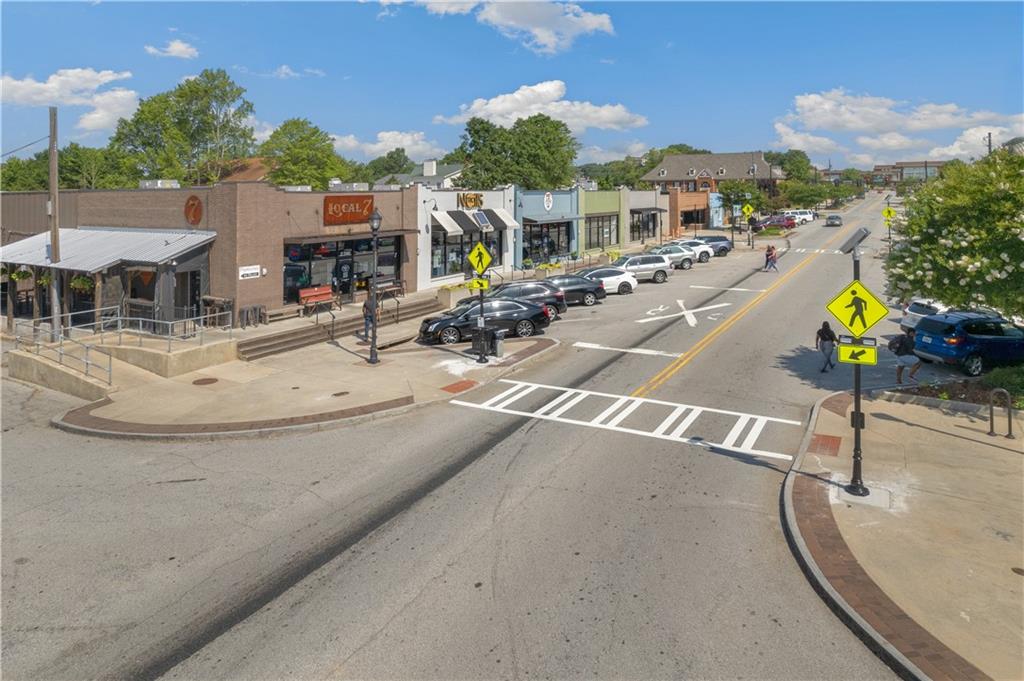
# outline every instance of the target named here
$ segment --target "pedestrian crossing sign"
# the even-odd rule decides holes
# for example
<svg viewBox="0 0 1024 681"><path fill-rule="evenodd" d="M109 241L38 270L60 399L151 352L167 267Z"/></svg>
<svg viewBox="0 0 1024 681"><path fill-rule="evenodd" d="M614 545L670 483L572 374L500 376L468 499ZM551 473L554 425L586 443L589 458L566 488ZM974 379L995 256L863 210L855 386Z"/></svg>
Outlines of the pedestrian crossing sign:
<svg viewBox="0 0 1024 681"><path fill-rule="evenodd" d="M877 365L877 338L862 338L856 339L852 337L840 335L837 350L838 359L842 363L869 365Z"/></svg>
<svg viewBox="0 0 1024 681"><path fill-rule="evenodd" d="M482 274L486 271L492 260L492 256L482 242L477 242L469 254L467 260L473 268L478 274Z"/></svg>
<svg viewBox="0 0 1024 681"><path fill-rule="evenodd" d="M888 306L858 280L854 280L832 299L826 308L853 336L859 337L888 315Z"/></svg>
<svg viewBox="0 0 1024 681"><path fill-rule="evenodd" d="M749 203L742 206L742 212L745 217L749 218L754 211L753 207Z"/></svg>
<svg viewBox="0 0 1024 681"><path fill-rule="evenodd" d="M896 211L892 207L888 206L883 209L882 213L883 217L890 220L896 216Z"/></svg>

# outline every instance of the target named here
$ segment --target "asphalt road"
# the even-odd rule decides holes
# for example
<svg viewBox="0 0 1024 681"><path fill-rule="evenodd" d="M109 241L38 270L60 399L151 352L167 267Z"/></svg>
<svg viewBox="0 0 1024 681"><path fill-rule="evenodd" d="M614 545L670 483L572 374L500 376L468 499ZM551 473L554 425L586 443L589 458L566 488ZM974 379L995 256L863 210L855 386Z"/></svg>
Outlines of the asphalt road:
<svg viewBox="0 0 1024 681"><path fill-rule="evenodd" d="M131 469L132 484L121 484L106 508L111 515L144 508L150 530L127 535L113 528L106 545L53 556L61 588L56 596L33 592L47 574L5 594L4 674L12 678L156 677L200 679L455 678L687 678L885 679L894 677L832 614L808 585L786 545L779 521L779 489L815 399L851 383L849 367L823 375L812 342L826 303L850 278L850 259L830 251L862 223L880 233L882 199L872 193L848 211L844 229L803 226L779 262L781 273L758 272L764 256L741 246L736 253L590 309L573 308L549 332L564 342L544 360L511 378L536 385L496 384L452 402L338 431L252 441L138 447L44 432L52 442L40 449L41 423L11 411L5 394L5 448L37 448L35 459L16 470L5 453L4 576L8 583L17 555L28 555L39 536L26 528L41 505L9 506L8 479L54 463L72 446L83 463L101 462L111 477ZM82 567L121 561L110 554L133 546L139 554L170 553L173 563L125 565L119 576ZM880 240L867 242L862 279L881 294ZM164 498L187 469L211 491ZM885 365L865 371L865 385L891 383L892 367ZM84 635L30 627L41 611L50 625L79 625ZM53 500L69 516L75 513L75 500ZM878 326L879 333L895 332L891 319ZM110 493L98 478L88 488Z"/></svg>

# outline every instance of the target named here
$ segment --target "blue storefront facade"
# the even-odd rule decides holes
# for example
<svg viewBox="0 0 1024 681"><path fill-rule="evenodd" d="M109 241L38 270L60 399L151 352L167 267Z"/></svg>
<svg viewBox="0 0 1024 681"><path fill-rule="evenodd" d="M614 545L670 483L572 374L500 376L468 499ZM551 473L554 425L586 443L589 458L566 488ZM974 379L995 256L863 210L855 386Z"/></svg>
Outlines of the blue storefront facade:
<svg viewBox="0 0 1024 681"><path fill-rule="evenodd" d="M522 236L516 252L516 267L523 267L570 258L581 251L579 236L579 225L582 218L580 207L580 190L575 188L568 190L545 191L541 190L517 190L515 201L515 219L522 227Z"/></svg>

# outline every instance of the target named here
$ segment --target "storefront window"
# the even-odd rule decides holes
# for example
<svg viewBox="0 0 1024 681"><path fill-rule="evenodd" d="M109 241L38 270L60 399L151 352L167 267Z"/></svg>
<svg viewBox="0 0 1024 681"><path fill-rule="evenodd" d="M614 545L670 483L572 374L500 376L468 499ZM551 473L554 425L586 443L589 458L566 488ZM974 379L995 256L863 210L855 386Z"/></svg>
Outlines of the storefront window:
<svg viewBox="0 0 1024 681"><path fill-rule="evenodd" d="M706 223L706 209L698 209L700 210L681 211L681 222L684 224L700 224L702 225Z"/></svg>
<svg viewBox="0 0 1024 681"><path fill-rule="evenodd" d="M486 234L478 231L451 236L441 227L434 227L432 231L431 252L431 277L436 278L463 273L465 265L465 259L474 245L482 240L492 256L492 267L501 265L504 248L504 237L503 230L495 230Z"/></svg>
<svg viewBox="0 0 1024 681"><path fill-rule="evenodd" d="M285 244L283 264L284 304L298 303L300 289L315 286L331 286L333 290L345 297L357 290L366 288L371 275L372 265L372 239L357 239L306 244ZM401 265L400 240L392 236L378 239L377 277L379 282L393 280L399 277Z"/></svg>
<svg viewBox="0 0 1024 681"><path fill-rule="evenodd" d="M647 238L655 238L657 234L658 214L653 212L631 212L630 235L630 241L638 241Z"/></svg>
<svg viewBox="0 0 1024 681"><path fill-rule="evenodd" d="M524 248L525 258L536 264L545 263L556 257L569 256L571 245L571 224L567 222L540 225L532 224L524 225Z"/></svg>
<svg viewBox="0 0 1024 681"><path fill-rule="evenodd" d="M618 231L618 215L611 215L609 216L595 216L586 218L586 248L590 249L597 248L603 248L619 244Z"/></svg>

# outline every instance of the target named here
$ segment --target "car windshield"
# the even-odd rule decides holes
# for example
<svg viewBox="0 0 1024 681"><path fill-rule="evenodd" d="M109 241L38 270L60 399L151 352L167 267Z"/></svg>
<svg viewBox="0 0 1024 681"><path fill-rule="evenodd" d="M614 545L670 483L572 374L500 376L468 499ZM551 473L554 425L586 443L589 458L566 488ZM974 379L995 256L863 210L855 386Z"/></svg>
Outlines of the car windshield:
<svg viewBox="0 0 1024 681"><path fill-rule="evenodd" d="M916 325L916 330L920 332L944 336L955 334L955 325L940 319L924 318Z"/></svg>
<svg viewBox="0 0 1024 681"><path fill-rule="evenodd" d="M460 316L466 313L472 309L478 307L478 303L474 301L475 302L469 303L463 303L449 310L446 314L452 316Z"/></svg>
<svg viewBox="0 0 1024 681"><path fill-rule="evenodd" d="M624 256L617 259L610 264L621 267L625 265L628 261L629 263L630 258L626 256Z"/></svg>

